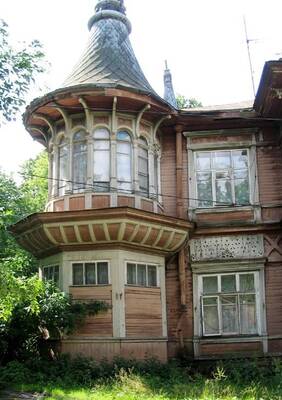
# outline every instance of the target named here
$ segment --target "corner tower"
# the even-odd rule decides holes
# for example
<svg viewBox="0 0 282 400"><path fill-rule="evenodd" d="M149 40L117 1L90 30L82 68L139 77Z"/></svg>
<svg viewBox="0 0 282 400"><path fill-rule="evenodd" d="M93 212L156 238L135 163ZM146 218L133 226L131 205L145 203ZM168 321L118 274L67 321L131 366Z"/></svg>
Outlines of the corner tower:
<svg viewBox="0 0 282 400"><path fill-rule="evenodd" d="M186 241L190 224L185 220L164 215L162 196L160 164L161 146L158 135L163 123L176 113L173 107L156 94L146 79L136 58L129 39L131 28L122 0L99 0L95 8L95 13L89 22L90 37L85 51L73 71L60 88L32 102L24 114L24 125L33 138L45 146L49 155L49 197L45 213L35 214L15 225L13 231L19 243L39 259L41 273L44 278L56 281L61 289L80 300L99 299L109 303L110 309L104 314L91 318L71 337L63 338L62 347L64 352L79 353L97 358L112 357L118 355L142 358L147 354L154 355L163 360L167 358L167 331L165 277L165 258L175 253Z"/></svg>

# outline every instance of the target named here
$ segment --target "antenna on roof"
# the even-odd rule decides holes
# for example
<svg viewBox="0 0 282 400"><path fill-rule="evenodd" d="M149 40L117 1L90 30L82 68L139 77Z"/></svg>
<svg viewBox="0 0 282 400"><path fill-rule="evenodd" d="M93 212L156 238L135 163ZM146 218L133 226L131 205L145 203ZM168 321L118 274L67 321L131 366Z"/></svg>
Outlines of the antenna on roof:
<svg viewBox="0 0 282 400"><path fill-rule="evenodd" d="M244 26L245 30L245 34L247 47L249 61L251 76L252 83L254 98L256 94L256 91L254 79L254 73L252 61L250 49L250 42L253 41L248 38L247 25L245 16L243 16Z"/></svg>

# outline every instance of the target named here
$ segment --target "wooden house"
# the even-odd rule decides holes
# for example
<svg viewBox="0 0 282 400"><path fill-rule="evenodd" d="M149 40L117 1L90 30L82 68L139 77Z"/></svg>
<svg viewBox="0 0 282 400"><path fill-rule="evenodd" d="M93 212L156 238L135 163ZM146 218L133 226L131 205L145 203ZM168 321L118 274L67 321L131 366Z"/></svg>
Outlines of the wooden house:
<svg viewBox="0 0 282 400"><path fill-rule="evenodd" d="M131 28L122 0L98 0L96 12L89 22L90 38L85 51L73 72L59 89L33 101L25 112L24 123L28 132L46 147L49 155L49 199L44 213L34 214L14 226L13 231L19 243L38 258L42 277L56 281L61 289L79 300L103 300L110 305L109 310L87 320L73 335L64 338L61 344L63 352L110 359L116 356L142 358L152 355L164 361L183 351L196 359L244 355L269 355L282 353L282 234L281 229L282 207L282 61L271 61L266 63L254 105L249 104L181 110L177 109L170 72L165 70L165 99L158 96L145 78L132 49L129 39Z"/></svg>

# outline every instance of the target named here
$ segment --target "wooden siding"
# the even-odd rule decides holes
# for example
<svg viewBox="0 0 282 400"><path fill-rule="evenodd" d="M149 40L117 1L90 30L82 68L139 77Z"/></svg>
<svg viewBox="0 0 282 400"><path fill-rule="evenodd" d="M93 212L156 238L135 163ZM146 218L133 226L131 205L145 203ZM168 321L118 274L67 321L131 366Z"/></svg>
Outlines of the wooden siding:
<svg viewBox="0 0 282 400"><path fill-rule="evenodd" d="M252 210L242 210L238 211L234 210L235 211L227 212L218 212L202 213L198 213L196 219L197 223L201 225L206 225L204 224L213 225L219 224L221 225L226 223L226 224L238 222L252 222L254 219L254 214Z"/></svg>
<svg viewBox="0 0 282 400"><path fill-rule="evenodd" d="M99 196L93 195L92 198L92 207L93 209L106 208L110 207L110 196L104 195L106 196Z"/></svg>
<svg viewBox="0 0 282 400"><path fill-rule="evenodd" d="M126 331L126 337L162 337L162 320L161 297L160 288L153 288L131 287L127 286L125 290L125 309Z"/></svg>
<svg viewBox="0 0 282 400"><path fill-rule="evenodd" d="M62 341L62 352L70 354L73 357L80 355L86 357L93 358L98 361L104 360L106 359L110 361L117 356L125 358L143 360L141 359L155 358L162 362L167 362L167 342L151 341L132 341L132 342L124 340L102 341L82 341Z"/></svg>
<svg viewBox="0 0 282 400"><path fill-rule="evenodd" d="M282 263L276 264L266 264L266 304L267 326L268 336L277 335L282 335Z"/></svg>
<svg viewBox="0 0 282 400"><path fill-rule="evenodd" d="M161 161L161 185L162 189L161 194L164 194L163 199L164 211L166 215L176 216L176 201L175 197L176 191L176 162L175 139L175 133L167 133L161 137L162 154ZM182 191L185 192L185 190Z"/></svg>
<svg viewBox="0 0 282 400"><path fill-rule="evenodd" d="M77 337L113 337L112 314L112 309L110 309L105 312L102 312L95 316L91 316L87 317L84 325L80 327L72 336ZM99 286L85 287L70 287L70 293L74 300L80 300L84 301L97 300L106 302L111 307L112 305L112 288L109 284L109 286L105 286L97 287Z"/></svg>
<svg viewBox="0 0 282 400"><path fill-rule="evenodd" d="M238 355L256 353L263 353L262 342L244 342L243 340L239 343L200 343L200 356L210 356L212 357L216 355L221 356Z"/></svg>
<svg viewBox="0 0 282 400"><path fill-rule="evenodd" d="M262 205L267 204L282 203L282 150L277 147L262 147L257 150L258 177L259 187L260 201Z"/></svg>
<svg viewBox="0 0 282 400"><path fill-rule="evenodd" d="M85 208L85 198L84 196L81 196L77 197L71 197L69 201L69 209L70 211L75 210L81 210Z"/></svg>

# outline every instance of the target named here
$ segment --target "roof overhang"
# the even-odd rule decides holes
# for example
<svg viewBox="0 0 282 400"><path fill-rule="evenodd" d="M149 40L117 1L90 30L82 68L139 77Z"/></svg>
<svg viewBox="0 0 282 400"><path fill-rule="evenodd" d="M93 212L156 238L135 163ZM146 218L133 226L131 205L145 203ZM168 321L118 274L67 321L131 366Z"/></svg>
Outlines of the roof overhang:
<svg viewBox="0 0 282 400"><path fill-rule="evenodd" d="M62 212L34 214L12 226L10 230L20 245L38 258L41 258L64 251L91 250L91 249L124 247L132 250L167 255L177 252L188 238L189 231L193 229L193 224L185 220L129 208L109 208L96 210L86 210L71 212Z"/></svg>

